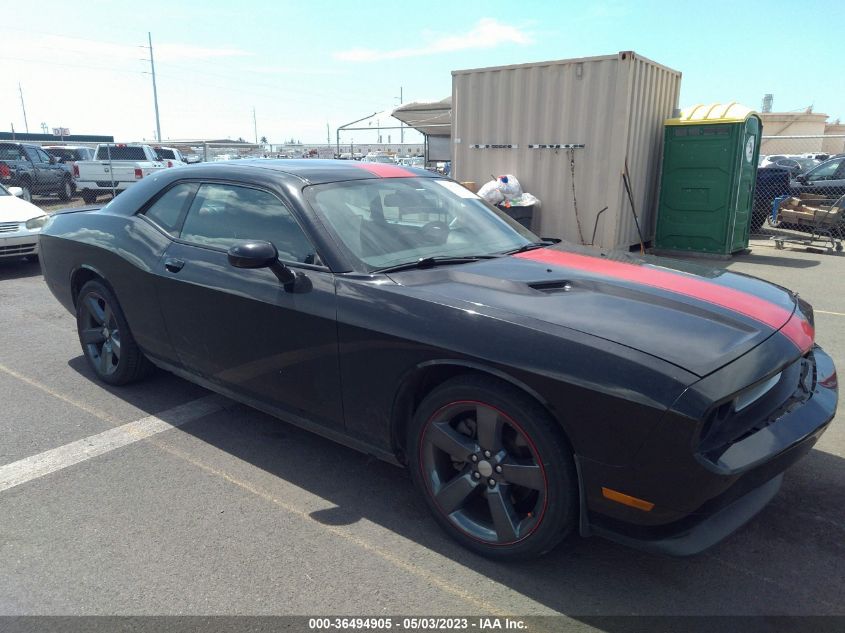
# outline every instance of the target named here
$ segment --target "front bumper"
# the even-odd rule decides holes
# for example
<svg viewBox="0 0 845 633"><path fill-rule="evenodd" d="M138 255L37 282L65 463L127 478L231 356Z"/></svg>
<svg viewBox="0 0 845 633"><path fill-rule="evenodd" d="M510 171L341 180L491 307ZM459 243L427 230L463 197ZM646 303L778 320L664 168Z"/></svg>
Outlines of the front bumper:
<svg viewBox="0 0 845 633"><path fill-rule="evenodd" d="M0 234L0 258L6 258L37 255L39 251L39 231L20 230L15 232Z"/></svg>
<svg viewBox="0 0 845 633"><path fill-rule="evenodd" d="M737 440L714 461L705 459L690 445L689 434L672 434L684 421L671 418L663 437L652 437L630 466L614 467L581 457L577 458L582 486L582 534L595 534L645 550L683 556L697 553L722 540L757 514L777 492L784 472L810 451L835 415L838 398L837 376L832 360L821 348L816 347L806 356L814 362L815 380L808 398L780 413L774 421ZM602 496L602 486L654 503L652 510L646 511L623 505Z"/></svg>

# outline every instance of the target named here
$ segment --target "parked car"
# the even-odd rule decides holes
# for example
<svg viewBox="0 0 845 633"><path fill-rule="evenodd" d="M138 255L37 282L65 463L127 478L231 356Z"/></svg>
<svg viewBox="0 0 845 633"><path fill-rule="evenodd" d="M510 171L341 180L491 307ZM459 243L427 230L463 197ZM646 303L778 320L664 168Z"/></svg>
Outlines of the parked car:
<svg viewBox="0 0 845 633"><path fill-rule="evenodd" d="M395 164L393 159L390 155L382 153L370 153L363 157L363 162L376 163L391 164Z"/></svg>
<svg viewBox="0 0 845 633"><path fill-rule="evenodd" d="M76 186L85 202L90 205L95 202L98 195L106 193L120 193L152 173L165 169L166 165L149 145L139 144L101 144L97 146L94 161L79 161L74 164L73 174L76 181Z"/></svg>
<svg viewBox="0 0 845 633"><path fill-rule="evenodd" d="M41 209L26 200L22 199L23 191L20 187L6 187L0 184L0 259L26 257L31 260L37 259L39 250L39 235L42 227L48 218Z"/></svg>
<svg viewBox="0 0 845 633"><path fill-rule="evenodd" d="M548 551L571 533L596 534L653 551L690 555L712 545L747 521L777 493L783 471L807 453L827 427L837 407L837 377L831 358L814 343L813 308L790 291L746 275L659 258L642 258L544 241L452 180L423 170L349 161L242 161L165 170L139 183L99 211L66 210L51 217L41 234L42 267L48 288L76 318L83 353L93 372L105 383L120 385L141 379L155 366L392 463L405 464L437 522L458 542L487 557L519 560Z"/></svg>
<svg viewBox="0 0 845 633"><path fill-rule="evenodd" d="M55 158L70 174L73 181L73 192L76 193L76 184L74 167L77 161L93 160L95 153L94 148L83 146L76 146L63 145L59 146L42 146L42 149Z"/></svg>
<svg viewBox="0 0 845 633"><path fill-rule="evenodd" d="M794 176L790 182L790 188L793 194L814 193L823 195L832 198L845 194L845 157L830 159L805 173Z"/></svg>
<svg viewBox="0 0 845 633"><path fill-rule="evenodd" d="M154 149L159 159L166 164L167 167L178 167L185 166L189 163L177 148L155 146Z"/></svg>
<svg viewBox="0 0 845 633"><path fill-rule="evenodd" d="M75 146L61 145L59 146L42 146L42 149L51 155L56 157L59 162L70 165L77 161L86 160L93 160L96 151L92 148L84 146Z"/></svg>
<svg viewBox="0 0 845 633"><path fill-rule="evenodd" d="M792 156L778 155L776 156L768 156L760 163L759 167L763 168L772 167L779 167L787 169L794 175L806 172L818 165L821 162L811 157L801 156Z"/></svg>
<svg viewBox="0 0 845 633"><path fill-rule="evenodd" d="M416 156L412 157L409 156L399 159L399 164L403 166L409 167L424 168L424 158Z"/></svg>
<svg viewBox="0 0 845 633"><path fill-rule="evenodd" d="M0 185L20 187L24 201L31 202L33 194L58 194L62 200L68 200L73 196L74 188L72 175L69 169L60 164L56 158L50 155L37 145L25 143L9 142L0 142Z"/></svg>
<svg viewBox="0 0 845 633"><path fill-rule="evenodd" d="M756 178L750 228L751 232L757 232L771 217L772 208L775 198L780 196L793 195L790 186L791 171L785 167L770 166L758 168Z"/></svg>

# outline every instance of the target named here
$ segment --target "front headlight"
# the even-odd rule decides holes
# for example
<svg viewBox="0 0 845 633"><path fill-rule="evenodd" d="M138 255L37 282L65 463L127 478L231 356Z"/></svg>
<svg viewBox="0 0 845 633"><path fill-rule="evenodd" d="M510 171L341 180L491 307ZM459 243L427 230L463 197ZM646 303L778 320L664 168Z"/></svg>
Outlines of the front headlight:
<svg viewBox="0 0 845 633"><path fill-rule="evenodd" d="M32 230L41 229L47 221L49 217L48 215L43 215L31 219L26 222L25 225L27 229Z"/></svg>
<svg viewBox="0 0 845 633"><path fill-rule="evenodd" d="M744 391L735 398L733 408L734 412L738 412L746 408L761 398L773 388L781 380L782 372L780 372L762 383Z"/></svg>

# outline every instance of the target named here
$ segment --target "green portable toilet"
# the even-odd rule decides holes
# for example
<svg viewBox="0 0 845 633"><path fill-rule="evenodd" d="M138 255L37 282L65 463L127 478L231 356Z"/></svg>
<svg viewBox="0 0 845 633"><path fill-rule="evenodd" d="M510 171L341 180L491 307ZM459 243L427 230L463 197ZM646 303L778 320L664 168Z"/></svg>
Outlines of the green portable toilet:
<svg viewBox="0 0 845 633"><path fill-rule="evenodd" d="M747 248L762 125L758 115L746 107L734 103L724 104L699 105L681 112L680 117L665 120L664 149L660 197L654 247L660 251L687 251L727 255Z"/></svg>

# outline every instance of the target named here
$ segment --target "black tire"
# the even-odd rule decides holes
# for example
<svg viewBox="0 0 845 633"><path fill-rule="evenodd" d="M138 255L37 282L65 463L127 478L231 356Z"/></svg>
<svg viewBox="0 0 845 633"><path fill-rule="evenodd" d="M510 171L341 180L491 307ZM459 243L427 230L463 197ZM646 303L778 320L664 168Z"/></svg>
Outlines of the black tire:
<svg viewBox="0 0 845 633"><path fill-rule="evenodd" d="M91 280L82 287L77 298L76 309L78 334L84 355L89 364L100 380L113 385L124 385L140 380L149 374L153 366L137 346L124 315L116 298L110 288L100 280Z"/></svg>
<svg viewBox="0 0 845 633"><path fill-rule="evenodd" d="M578 485L572 452L559 426L537 402L508 383L483 376L459 376L436 388L420 404L409 427L407 441L409 466L414 484L423 495L435 518L450 536L472 551L497 560L524 559L541 555L553 549L573 531L578 521Z"/></svg>
<svg viewBox="0 0 845 633"><path fill-rule="evenodd" d="M64 178L60 189L58 193L60 200L65 201L69 201L73 196L74 190L72 180L69 178Z"/></svg>
<svg viewBox="0 0 845 633"><path fill-rule="evenodd" d="M94 204L97 199L97 193L87 190L83 190L81 194L83 201L87 204Z"/></svg>

